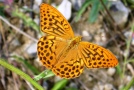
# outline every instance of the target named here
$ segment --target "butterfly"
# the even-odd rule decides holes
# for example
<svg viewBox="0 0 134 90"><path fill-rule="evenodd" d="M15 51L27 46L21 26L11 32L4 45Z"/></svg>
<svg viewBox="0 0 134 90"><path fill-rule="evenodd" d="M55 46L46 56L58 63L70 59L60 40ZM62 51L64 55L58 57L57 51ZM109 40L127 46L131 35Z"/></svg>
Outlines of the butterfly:
<svg viewBox="0 0 134 90"><path fill-rule="evenodd" d="M118 61L114 55L108 50L100 46L89 42L83 41L81 41L82 36L74 36L73 30L72 29L70 25L63 15L56 9L48 4L42 3L40 6L40 25L41 31L45 33L46 35L47 36L42 36L39 40L37 44L37 50L38 56L43 65L47 68L51 70L58 76L59 76L62 78L73 78L78 77L83 71L85 65L88 68L104 68L115 67L118 63Z"/></svg>

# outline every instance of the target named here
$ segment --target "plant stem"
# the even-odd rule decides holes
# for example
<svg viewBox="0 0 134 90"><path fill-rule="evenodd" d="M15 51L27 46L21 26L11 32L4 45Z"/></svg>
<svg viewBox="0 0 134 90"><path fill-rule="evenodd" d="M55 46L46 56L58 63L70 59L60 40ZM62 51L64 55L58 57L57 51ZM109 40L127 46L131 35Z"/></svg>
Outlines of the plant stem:
<svg viewBox="0 0 134 90"><path fill-rule="evenodd" d="M134 76L129 83L123 88L120 90L129 90L131 87L132 86L134 85Z"/></svg>
<svg viewBox="0 0 134 90"><path fill-rule="evenodd" d="M0 59L0 65L1 65L6 68L21 76L21 77L29 82L39 90L44 90L42 86L41 86L28 75L17 68L12 65L11 65L4 61L7 61L1 58Z"/></svg>

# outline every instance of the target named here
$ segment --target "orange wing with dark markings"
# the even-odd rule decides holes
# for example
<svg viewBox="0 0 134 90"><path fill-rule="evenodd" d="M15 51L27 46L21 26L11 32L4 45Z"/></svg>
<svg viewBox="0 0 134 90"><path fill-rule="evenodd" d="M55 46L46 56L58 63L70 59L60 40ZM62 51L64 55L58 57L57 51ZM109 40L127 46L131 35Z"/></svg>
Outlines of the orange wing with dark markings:
<svg viewBox="0 0 134 90"><path fill-rule="evenodd" d="M82 42L81 40L81 36L75 37L72 29L70 25L63 15L53 7L47 4L42 3L40 7L40 16L41 22L40 20L41 31L43 31L47 35L40 38L37 47L38 55L40 60L43 64L45 66L50 69L57 75L63 78L73 78L77 77L83 72L84 66L84 65L88 68L104 68L115 67L118 63L118 61L114 55L108 50L98 45L88 42Z"/></svg>
<svg viewBox="0 0 134 90"><path fill-rule="evenodd" d="M44 3L40 5L40 23L41 31L47 34L48 35L50 35L63 38L66 39L70 39L74 37L74 34L72 29L70 25L63 15L57 10L51 6L47 4L44 4Z"/></svg>
<svg viewBox="0 0 134 90"><path fill-rule="evenodd" d="M85 64L87 68L104 68L115 67L118 63L118 61L114 55L108 50L102 47L92 43L86 42L80 42L79 49L78 49L81 54Z"/></svg>

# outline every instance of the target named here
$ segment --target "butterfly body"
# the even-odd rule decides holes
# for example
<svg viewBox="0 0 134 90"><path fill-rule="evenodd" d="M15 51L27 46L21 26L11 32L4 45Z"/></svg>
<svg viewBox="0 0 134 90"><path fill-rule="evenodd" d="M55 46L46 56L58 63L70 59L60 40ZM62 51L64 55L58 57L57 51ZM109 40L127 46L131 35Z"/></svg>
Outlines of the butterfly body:
<svg viewBox="0 0 134 90"><path fill-rule="evenodd" d="M81 41L81 36L76 36L78 37L75 37L70 40L69 41L67 48L67 50L65 51L69 51L71 49L78 47L78 46Z"/></svg>
<svg viewBox="0 0 134 90"><path fill-rule="evenodd" d="M102 47L95 44L89 42L81 41L82 36L74 36L73 30L68 22L61 13L51 6L43 3L40 7L40 11L41 15L40 16L41 20L40 25L41 23L41 31L43 31L47 35L40 38L37 46L38 54L40 60L43 64L43 65L49 69L50 69L57 75L63 78L73 78L78 77L83 71L85 65L88 68L104 68L113 67L117 65L118 63L118 61L114 55L108 50Z"/></svg>

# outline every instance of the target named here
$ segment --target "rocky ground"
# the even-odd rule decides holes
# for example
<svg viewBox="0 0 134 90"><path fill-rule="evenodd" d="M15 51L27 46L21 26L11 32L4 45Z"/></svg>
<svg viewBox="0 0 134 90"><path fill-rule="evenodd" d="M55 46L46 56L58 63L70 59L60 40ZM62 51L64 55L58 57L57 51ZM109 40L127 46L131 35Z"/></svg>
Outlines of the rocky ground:
<svg viewBox="0 0 134 90"><path fill-rule="evenodd" d="M123 1L115 0L95 0L87 6L86 5L90 0L74 0L69 0L72 7L64 7L62 0L44 0L44 2L54 5L59 5L59 10L65 9L69 9L67 14L63 12L67 17L68 20L74 31L75 35L81 35L84 41L86 41L94 43L104 47L109 50L117 57L118 61L118 66L111 68L101 68L95 69L89 68L91 69L85 67L83 73L79 77L72 79L65 80L57 76L53 76L46 79L42 79L38 81L38 84L42 86L45 90L134 90L134 20L134 0L121 0ZM33 78L36 75L47 69L42 64L39 60L37 53L37 43L39 38L44 35L40 30L39 6L43 0L0 0L0 60L3 59L10 64L24 72ZM30 83L15 72L11 71L5 66L0 66L0 90L36 90L36 87L32 86ZM66 5L68 0L63 0Z"/></svg>

